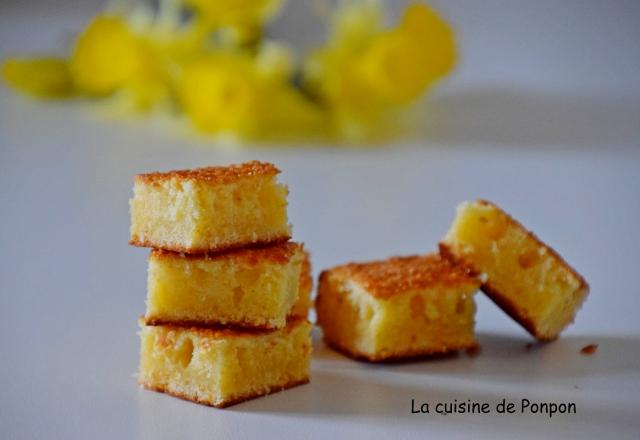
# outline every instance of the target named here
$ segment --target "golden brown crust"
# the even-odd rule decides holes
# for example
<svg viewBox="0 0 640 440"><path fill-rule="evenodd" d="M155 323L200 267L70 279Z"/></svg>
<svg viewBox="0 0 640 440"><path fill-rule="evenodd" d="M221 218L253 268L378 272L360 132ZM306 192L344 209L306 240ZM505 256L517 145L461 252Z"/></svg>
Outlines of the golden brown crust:
<svg viewBox="0 0 640 440"><path fill-rule="evenodd" d="M373 297L384 299L407 291L427 288L435 285L456 286L464 284L479 285L479 281L464 267L452 265L449 261L436 254L428 254L419 256L393 257L385 260L362 263L351 263L333 268L322 272L320 276L321 280L329 276L335 276L341 279L350 279L358 283Z"/></svg>
<svg viewBox="0 0 640 440"><path fill-rule="evenodd" d="M183 180L195 180L215 184L223 184L232 182L245 177L276 175L281 171L273 164L254 160L254 161L226 166L213 166L193 169L181 170L176 170L165 172L156 172L139 174L135 177L135 181L151 184L158 182L175 178Z"/></svg>
<svg viewBox="0 0 640 440"><path fill-rule="evenodd" d="M545 250L550 257L554 259L557 264L565 269L573 275L580 282L580 290L584 289L589 290L589 286L585 279L571 266L552 248L538 238L533 232L529 230L505 211L495 204L487 200L479 199L475 201L481 205L488 206L494 208L504 216L508 224L521 230L539 246L545 249Z"/></svg>
<svg viewBox="0 0 640 440"><path fill-rule="evenodd" d="M153 248L150 253L150 259L175 259L204 260L208 261L232 259L241 260L245 263L251 265L257 265L267 262L277 264L287 264L297 252L303 251L302 245L295 242L279 242L281 243L256 245L238 249L233 249L224 253L202 254L192 254L180 253L157 248Z"/></svg>
<svg viewBox="0 0 640 440"><path fill-rule="evenodd" d="M185 254L194 254L198 255L207 254L212 255L230 251L247 247L257 247L286 242L292 238L288 233L268 240L248 241L241 242L223 243L214 248L208 247L204 248L194 247L185 247L178 243L158 243L147 239L143 240L135 239L130 239L129 244L138 247L142 247L153 248Z"/></svg>
<svg viewBox="0 0 640 440"><path fill-rule="evenodd" d="M456 266L465 268L470 274L474 276L479 277L481 274L471 263L468 259L455 255L448 245L443 242L439 242L439 252L442 258L448 260L452 264Z"/></svg>
<svg viewBox="0 0 640 440"><path fill-rule="evenodd" d="M218 408L225 408L256 398L268 395L301 385L309 383L309 377L299 380L291 381L282 385L275 385L268 388L268 389L235 397L229 400L217 403L211 401L190 396L189 395L168 390L165 387L149 384L139 380L139 384L145 388L150 390L167 394L181 399L206 405Z"/></svg>
<svg viewBox="0 0 640 440"><path fill-rule="evenodd" d="M380 354L373 355L362 353L335 343L329 340L325 336L324 340L327 345L334 350L346 356L355 360L373 363L395 363L416 361L417 360L430 359L454 355L463 350L471 350L479 348L479 344L475 341L469 344L464 344L457 346L453 346L441 347L437 349L421 350L407 351L399 354L395 353L386 355Z"/></svg>
<svg viewBox="0 0 640 440"><path fill-rule="evenodd" d="M256 335L279 329L277 326L272 326L267 323L261 324L257 324L253 322L240 322L236 321L232 323L213 320L192 320L188 319L176 320L168 319L151 315L144 315L144 324L148 326L159 326L194 329L207 329L215 331L220 331L229 330L238 333ZM298 318L294 314L286 319Z"/></svg>
<svg viewBox="0 0 640 440"><path fill-rule="evenodd" d="M313 287L313 281L311 273L311 268L310 255L308 251L303 247L303 260L299 284L299 291L303 294L307 295L312 291Z"/></svg>
<svg viewBox="0 0 640 440"><path fill-rule="evenodd" d="M252 338L258 335L266 335L276 331L281 331L288 334L302 322L308 322L305 317L293 316L287 318L286 326L280 329L251 326L243 327L236 324L232 325L222 325L200 320L183 320L179 321L165 320L157 318L141 316L139 319L140 326L161 326L168 330L189 331L203 337L217 339L226 339L232 337L241 338L243 337Z"/></svg>
<svg viewBox="0 0 640 440"><path fill-rule="evenodd" d="M533 336L538 340L544 342L550 342L557 339L558 335L551 336L542 334L537 330L535 322L527 315L519 311L518 305L497 289L494 285L489 282L482 284L481 290L499 307Z"/></svg>

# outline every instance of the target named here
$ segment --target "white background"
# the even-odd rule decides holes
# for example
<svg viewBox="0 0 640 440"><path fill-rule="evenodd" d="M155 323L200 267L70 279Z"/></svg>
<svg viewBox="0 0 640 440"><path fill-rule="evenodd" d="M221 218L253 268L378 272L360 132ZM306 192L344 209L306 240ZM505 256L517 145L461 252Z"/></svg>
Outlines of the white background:
<svg viewBox="0 0 640 440"><path fill-rule="evenodd" d="M34 102L0 88L0 438L352 438L399 438L440 434L455 437L640 438L640 290L638 286L640 247L640 3L631 1L446 1L435 3L458 28L462 58L458 71L430 99L427 115L413 134L388 147L338 149L330 147L226 149L169 129L158 122L109 120L78 102ZM290 186L290 216L296 239L304 241L313 254L314 272L339 263L433 250L452 218L457 202L482 196L501 205L559 251L591 283L592 293L572 327L555 343L524 350L531 338L479 293L477 328L483 354L400 365L369 365L351 361L325 348L316 334L311 384L219 411L137 388L134 376L138 357L137 318L144 310L147 250L128 247L128 205L133 175L139 172L237 162L255 158L272 161L284 170L281 179ZM81 26L101 5L89 2L0 2L0 57L27 51L61 51ZM411 398L420 403L471 399L496 404L502 397L517 402L522 399L577 403L578 414L554 417L523 415L410 415ZM320 36L320 24L309 16L309 1L293 1L272 34L295 39L301 51ZM579 348L591 342L600 344L595 356L580 356Z"/></svg>

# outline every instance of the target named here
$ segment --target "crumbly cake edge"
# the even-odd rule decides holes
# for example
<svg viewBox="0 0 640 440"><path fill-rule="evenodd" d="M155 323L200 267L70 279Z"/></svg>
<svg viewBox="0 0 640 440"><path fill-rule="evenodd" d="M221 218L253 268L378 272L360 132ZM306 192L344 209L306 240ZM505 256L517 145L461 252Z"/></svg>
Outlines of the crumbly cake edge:
<svg viewBox="0 0 640 440"><path fill-rule="evenodd" d="M291 234L287 233L270 239L254 241L244 241L240 242L224 243L212 248L192 247L183 246L177 243L171 243L159 244L151 240L145 238L144 240L134 239L129 240L130 245L138 247L154 248L179 253L193 255L199 255L208 254L212 255L248 247L260 246L264 246L286 242L291 239Z"/></svg>
<svg viewBox="0 0 640 440"><path fill-rule="evenodd" d="M152 247L150 252L149 259L179 259L213 261L234 258L241 260L245 260L256 264L266 262L281 264L286 264L298 253L302 254L303 250L303 244L285 239L264 243L256 243L241 247L236 247L218 252L195 253L190 253L178 252L162 248Z"/></svg>
<svg viewBox="0 0 640 440"><path fill-rule="evenodd" d="M474 336L473 343L446 347L440 349L416 350L407 351L403 353L384 356L375 354L373 355L365 353L346 347L328 339L325 335L323 339L327 346L337 352L354 360L372 363L400 363L431 359L455 355L462 350L474 350L479 348L480 346Z"/></svg>
<svg viewBox="0 0 640 440"><path fill-rule="evenodd" d="M286 323L282 326L272 325L268 323L264 323L258 324L249 320L239 321L232 321L222 322L217 320L195 319L169 319L152 315L145 315L141 317L142 324L146 326L156 326L173 327L181 329L202 329L216 331L221 331L228 330L233 332L250 334L254 335L267 334L271 332L286 329L288 325L298 321L306 320L306 316L301 316L294 313L288 313L286 316Z"/></svg>
<svg viewBox="0 0 640 440"><path fill-rule="evenodd" d="M165 387L159 385L155 385L139 380L139 384L146 389L166 394L184 400L221 409L250 400L283 391L297 386L306 384L310 382L310 377L308 376L302 379L290 381L284 384L272 385L265 390L248 393L217 403L204 399L191 396L187 394L169 390Z"/></svg>
<svg viewBox="0 0 640 440"><path fill-rule="evenodd" d="M306 323L312 325L305 317L289 315L286 322L285 326L279 328L245 327L229 325L212 324L205 321L185 320L159 320L155 318L150 319L144 316L140 316L138 321L140 327L163 327L170 330L185 331L193 332L199 336L220 339L233 337L237 338L259 336L266 336L278 332L282 332L287 335L300 325Z"/></svg>

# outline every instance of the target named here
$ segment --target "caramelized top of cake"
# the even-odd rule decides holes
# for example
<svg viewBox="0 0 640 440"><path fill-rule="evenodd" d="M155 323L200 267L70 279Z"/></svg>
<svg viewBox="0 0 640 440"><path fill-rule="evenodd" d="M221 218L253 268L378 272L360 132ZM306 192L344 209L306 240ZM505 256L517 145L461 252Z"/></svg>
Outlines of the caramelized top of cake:
<svg viewBox="0 0 640 440"><path fill-rule="evenodd" d="M273 164L254 160L246 163L224 166L214 166L184 170L177 170L165 172L156 172L136 175L136 180L148 183L152 183L167 180L174 178L185 180L194 180L217 184L223 184L233 182L241 178L256 176L266 176L279 174L280 170Z"/></svg>
<svg viewBox="0 0 640 440"><path fill-rule="evenodd" d="M385 260L362 263L350 263L330 270L339 277L349 278L361 285L371 295L378 298L388 298L396 294L431 287L436 285L457 286L464 284L473 284L479 286L480 282L465 268L453 265L436 254L393 257Z"/></svg>
<svg viewBox="0 0 640 440"><path fill-rule="evenodd" d="M278 264L286 264L292 257L296 253L302 249L302 244L294 242L285 242L277 244L246 247L221 253L203 254L185 254L156 248L152 249L151 254L153 258L171 258L204 259L210 260L221 259L227 259L232 258L236 260L240 259L251 265L255 265L266 262Z"/></svg>
<svg viewBox="0 0 640 440"><path fill-rule="evenodd" d="M267 335L274 332L270 330L246 328L237 328L225 326L201 326L170 324L163 324L162 327L170 331L166 336L166 340L161 340L159 344L168 346L173 344L175 341L171 340L172 336L177 336L176 333L171 332L171 330L179 331L183 330L187 330L200 336L213 339L244 338L252 339L254 336ZM279 330L287 334L307 319L300 317L292 317L287 320L286 326ZM141 328L148 325L143 315L139 319L139 324Z"/></svg>

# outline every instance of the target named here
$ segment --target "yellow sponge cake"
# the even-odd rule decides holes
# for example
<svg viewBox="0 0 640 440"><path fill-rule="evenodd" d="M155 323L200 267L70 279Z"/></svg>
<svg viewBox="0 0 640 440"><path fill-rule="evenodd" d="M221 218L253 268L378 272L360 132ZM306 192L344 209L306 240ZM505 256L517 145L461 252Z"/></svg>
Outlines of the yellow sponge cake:
<svg viewBox="0 0 640 440"><path fill-rule="evenodd" d="M535 337L543 341L555 339L565 327L572 322L577 311L588 294L589 287L585 280L553 250L497 206L487 201L480 200L473 202L465 202L458 206L457 215L450 229L440 244L441 253L452 261L464 265L483 277L482 290L497 304Z"/></svg>
<svg viewBox="0 0 640 440"><path fill-rule="evenodd" d="M130 202L131 218L130 243L137 246L143 246L188 253L201 253L288 240L291 234L286 212L288 188L276 182L276 176L280 171L272 164L254 161L238 165L136 175L134 186L134 195Z"/></svg>
<svg viewBox="0 0 640 440"><path fill-rule="evenodd" d="M313 286L311 271L310 254L303 248L303 259L299 282L298 297L292 308L291 316L303 318L307 318L311 305L311 294Z"/></svg>
<svg viewBox="0 0 640 440"><path fill-rule="evenodd" d="M168 325L150 326L141 323L141 358L138 378L140 384L147 388L211 406L223 407L308 382L311 347L310 332L311 326L306 320L298 319L289 322L283 329L267 332L245 332L226 329L206 329L194 327L181 327Z"/></svg>
<svg viewBox="0 0 640 440"><path fill-rule="evenodd" d="M299 301L299 291L305 275L302 270L305 254L301 244L290 242L268 246L242 249L211 255L188 255L155 249L151 251L149 259L146 322L154 324L164 324L175 323L208 326L222 325L268 329L284 327L287 316L293 314L294 305Z"/></svg>
<svg viewBox="0 0 640 440"><path fill-rule="evenodd" d="M474 327L475 306L473 297L480 283L463 268L455 267L438 255L395 257L387 260L364 263L351 263L321 272L316 303L316 309L319 325L323 330L325 340L329 345L351 357L374 361L397 360L476 347Z"/></svg>

